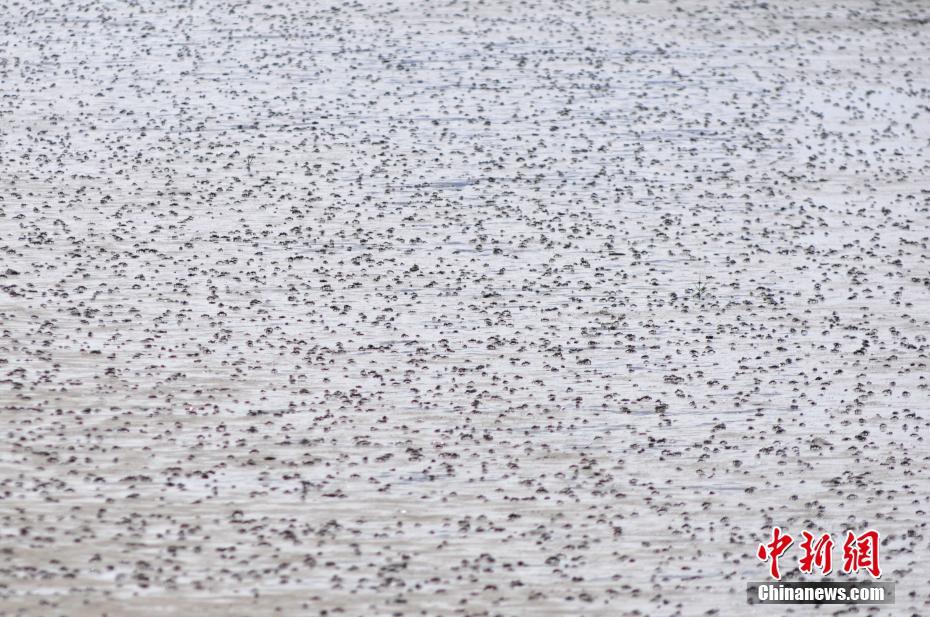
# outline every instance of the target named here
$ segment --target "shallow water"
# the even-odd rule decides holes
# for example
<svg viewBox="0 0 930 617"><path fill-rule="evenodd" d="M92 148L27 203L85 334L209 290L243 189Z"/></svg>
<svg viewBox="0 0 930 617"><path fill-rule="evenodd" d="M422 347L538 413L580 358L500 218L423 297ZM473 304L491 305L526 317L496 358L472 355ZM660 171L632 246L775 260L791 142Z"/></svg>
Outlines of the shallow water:
<svg viewBox="0 0 930 617"><path fill-rule="evenodd" d="M9 447L0 450L0 615L349 615L732 615L746 612L745 583L767 577L754 552L775 524L792 532L879 529L885 577L898 584L895 607L752 607L760 615L856 614L917 615L929 613L927 335L930 318L928 55L930 10L920 3L808 2L356 3L54 3L5 6L0 61L0 424Z"/></svg>

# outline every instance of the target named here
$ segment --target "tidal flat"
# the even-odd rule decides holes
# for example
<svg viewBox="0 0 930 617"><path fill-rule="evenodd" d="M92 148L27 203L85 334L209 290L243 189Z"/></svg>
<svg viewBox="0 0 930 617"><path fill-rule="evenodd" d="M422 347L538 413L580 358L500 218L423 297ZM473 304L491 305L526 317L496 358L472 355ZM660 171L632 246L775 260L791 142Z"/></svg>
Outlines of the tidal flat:
<svg viewBox="0 0 930 617"><path fill-rule="evenodd" d="M14 617L207 617L412 615L463 616L930 615L930 392L930 3L897 1L499 1L16 2L0 0L0 511L0 615ZM897 584L894 606L747 606L745 584L769 577L755 550L776 525L793 534L879 530L883 579ZM797 543L782 560L785 580L821 580L797 572Z"/></svg>

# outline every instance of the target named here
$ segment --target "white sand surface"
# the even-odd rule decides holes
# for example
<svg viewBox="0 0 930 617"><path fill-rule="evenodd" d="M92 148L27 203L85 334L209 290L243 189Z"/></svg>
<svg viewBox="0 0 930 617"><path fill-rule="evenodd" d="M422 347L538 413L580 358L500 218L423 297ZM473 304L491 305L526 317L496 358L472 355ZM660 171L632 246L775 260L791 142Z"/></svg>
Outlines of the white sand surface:
<svg viewBox="0 0 930 617"><path fill-rule="evenodd" d="M901 1L497 2L19 2L3 0L0 12L0 433L0 615L47 617L338 615L643 615L929 615L930 611L928 340L930 327L930 3ZM898 584L893 607L748 607L744 585L768 575L754 551L775 524L793 533L880 530L884 579ZM785 580L800 580L791 551Z"/></svg>

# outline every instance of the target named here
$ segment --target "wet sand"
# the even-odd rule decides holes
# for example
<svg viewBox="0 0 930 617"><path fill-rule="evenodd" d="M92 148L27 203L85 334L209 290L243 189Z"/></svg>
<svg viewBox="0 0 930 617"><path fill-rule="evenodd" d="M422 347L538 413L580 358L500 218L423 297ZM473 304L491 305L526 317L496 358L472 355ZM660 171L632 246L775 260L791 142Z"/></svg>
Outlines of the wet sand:
<svg viewBox="0 0 930 617"><path fill-rule="evenodd" d="M0 424L0 614L9 616L510 615L920 615L930 613L928 334L930 330L930 6L917 2L357 3L93 3L6 4L0 30ZM773 527L840 533L872 527L882 532L883 579L898 583L894 607L748 607L744 584L767 578L755 551Z"/></svg>

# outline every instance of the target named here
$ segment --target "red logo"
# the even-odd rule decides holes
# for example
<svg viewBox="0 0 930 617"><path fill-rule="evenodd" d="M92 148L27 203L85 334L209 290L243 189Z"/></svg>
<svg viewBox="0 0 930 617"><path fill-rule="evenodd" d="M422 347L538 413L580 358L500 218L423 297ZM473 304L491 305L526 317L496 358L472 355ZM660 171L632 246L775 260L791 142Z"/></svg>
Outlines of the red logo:
<svg viewBox="0 0 930 617"><path fill-rule="evenodd" d="M801 572L812 573L815 565L823 575L829 574L832 570L832 551L834 543L830 534L824 534L814 542L814 536L805 530L801 533L805 540L799 545L804 552L803 556L799 561L799 568Z"/></svg>
<svg viewBox="0 0 930 617"><path fill-rule="evenodd" d="M876 530L868 530L857 537L852 531L848 531L843 545L843 554L842 573L847 574L856 574L862 569L875 578L881 578L879 558L880 536ZM803 554L798 562L800 572L811 574L816 570L825 576L833 570L832 559L834 542L830 534L826 533L816 537L806 530L801 533L803 539L799 546ZM793 543L795 539L790 535L782 532L779 527L773 527L771 541L758 546L757 557L764 562L769 562L771 576L777 580L781 580L781 572L779 568L779 560Z"/></svg>
<svg viewBox="0 0 930 617"><path fill-rule="evenodd" d="M789 535L782 535L781 531L779 527L774 527L772 531L772 541L767 544L761 544L758 549L757 555L761 560L766 561L771 560L770 569L771 576L777 580L781 579L778 563L779 558L793 542L793 538Z"/></svg>
<svg viewBox="0 0 930 617"><path fill-rule="evenodd" d="M869 530L856 537L852 531L848 531L843 547L843 572L853 574L863 569L867 571L875 578L880 578L881 570L879 563L879 535L877 531Z"/></svg>

